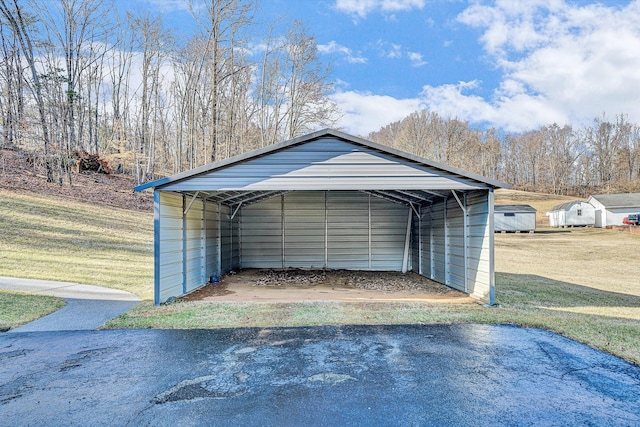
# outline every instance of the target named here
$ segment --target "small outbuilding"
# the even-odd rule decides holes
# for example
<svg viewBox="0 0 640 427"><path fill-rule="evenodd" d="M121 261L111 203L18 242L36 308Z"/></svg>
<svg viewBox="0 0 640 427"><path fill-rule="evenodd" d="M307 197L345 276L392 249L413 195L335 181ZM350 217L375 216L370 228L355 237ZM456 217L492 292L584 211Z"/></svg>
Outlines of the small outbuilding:
<svg viewBox="0 0 640 427"><path fill-rule="evenodd" d="M562 228L569 227L593 227L595 223L595 208L590 204L584 201L573 201L556 205L546 214L549 218L549 223L551 227L558 227Z"/></svg>
<svg viewBox="0 0 640 427"><path fill-rule="evenodd" d="M494 224L495 232L535 232L536 226L536 209L529 205L523 204L513 204L509 205L495 205L494 210Z"/></svg>
<svg viewBox="0 0 640 427"><path fill-rule="evenodd" d="M631 214L640 214L640 193L625 193L621 194L613 194L593 195L586 201L595 207L595 227L603 227L618 225L622 225L624 218Z"/></svg>
<svg viewBox="0 0 640 427"><path fill-rule="evenodd" d="M327 129L135 187L137 191L154 189L154 291L156 304L187 293L230 271L245 268L287 268L292 267L413 272L467 293L481 301L492 304L494 299L494 189L507 186L494 180L441 164L340 132Z"/></svg>

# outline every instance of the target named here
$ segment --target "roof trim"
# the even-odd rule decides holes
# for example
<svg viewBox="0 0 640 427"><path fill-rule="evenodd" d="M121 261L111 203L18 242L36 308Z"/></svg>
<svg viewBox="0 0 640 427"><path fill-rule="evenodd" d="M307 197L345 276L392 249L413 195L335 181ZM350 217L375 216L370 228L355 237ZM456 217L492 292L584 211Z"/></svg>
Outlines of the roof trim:
<svg viewBox="0 0 640 427"><path fill-rule="evenodd" d="M390 147L384 146L362 138L354 136L332 129L327 128L289 140L215 162L211 163L167 177L145 183L133 188L136 193L147 189L160 187L190 178L190 177L226 167L252 159L267 155L274 152L324 137L333 137L382 152L393 156L410 160L425 166L445 171L459 176L486 184L494 188L510 188L508 184L466 171L436 162Z"/></svg>
<svg viewBox="0 0 640 427"><path fill-rule="evenodd" d="M494 204L494 212L499 213L509 212L520 213L537 213L537 210L530 205L526 204Z"/></svg>

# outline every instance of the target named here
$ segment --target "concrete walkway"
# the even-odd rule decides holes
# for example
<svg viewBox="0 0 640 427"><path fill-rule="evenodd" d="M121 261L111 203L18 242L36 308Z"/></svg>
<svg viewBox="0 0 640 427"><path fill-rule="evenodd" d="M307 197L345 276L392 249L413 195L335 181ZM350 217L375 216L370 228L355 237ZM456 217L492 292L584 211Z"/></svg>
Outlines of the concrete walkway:
<svg viewBox="0 0 640 427"><path fill-rule="evenodd" d="M66 282L0 277L0 289L61 297L66 300L66 306L51 314L19 327L10 330L9 333L24 332L47 331L94 330L106 322L135 307L140 301L139 296L124 291L96 286Z"/></svg>

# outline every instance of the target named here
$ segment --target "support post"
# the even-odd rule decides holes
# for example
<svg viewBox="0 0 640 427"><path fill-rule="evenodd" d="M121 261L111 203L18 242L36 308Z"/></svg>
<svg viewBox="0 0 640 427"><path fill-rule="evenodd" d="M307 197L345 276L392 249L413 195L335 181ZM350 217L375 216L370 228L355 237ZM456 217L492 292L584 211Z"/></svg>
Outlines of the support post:
<svg viewBox="0 0 640 427"><path fill-rule="evenodd" d="M156 189L154 192L154 305L158 306L160 303L160 235L160 191Z"/></svg>
<svg viewBox="0 0 640 427"><path fill-rule="evenodd" d="M368 194L368 269L371 270L372 268L372 226L371 203L371 194Z"/></svg>
<svg viewBox="0 0 640 427"><path fill-rule="evenodd" d="M402 268L402 273L406 273L408 270L408 262L410 242L411 232L411 227L413 211L411 207L409 207L408 212L407 228L406 229L405 241L403 261Z"/></svg>
<svg viewBox="0 0 640 427"><path fill-rule="evenodd" d="M217 232L217 255L218 273L218 277L222 277L222 256L221 252L222 248L222 236L221 234L222 230L221 219L222 221L222 216L221 212L222 208L222 203L217 204L218 209L217 213L218 217L217 225L218 223Z"/></svg>
<svg viewBox="0 0 640 427"><path fill-rule="evenodd" d="M464 291L468 293L468 231L468 219L466 203L467 196L464 192L462 201L454 189L452 193L461 209L463 212L463 240L464 282Z"/></svg>
<svg viewBox="0 0 640 427"><path fill-rule="evenodd" d="M489 209L488 216L488 231L484 231L489 235L489 248L490 253L489 255L490 259L489 266L490 281L489 300L489 304L491 305L495 304L495 272L494 249L495 238L494 235L494 193L493 189L488 189L488 205Z"/></svg>
<svg viewBox="0 0 640 427"><path fill-rule="evenodd" d="M183 209L182 220L182 294L187 294L187 213L188 209L185 209L186 203L186 196L184 193L182 196L182 205Z"/></svg>
<svg viewBox="0 0 640 427"><path fill-rule="evenodd" d="M419 268L419 274L423 276L423 242L422 215L422 211L423 207L421 206L419 207L418 224L418 233L419 243L418 247L419 257L418 259L419 263L418 270Z"/></svg>

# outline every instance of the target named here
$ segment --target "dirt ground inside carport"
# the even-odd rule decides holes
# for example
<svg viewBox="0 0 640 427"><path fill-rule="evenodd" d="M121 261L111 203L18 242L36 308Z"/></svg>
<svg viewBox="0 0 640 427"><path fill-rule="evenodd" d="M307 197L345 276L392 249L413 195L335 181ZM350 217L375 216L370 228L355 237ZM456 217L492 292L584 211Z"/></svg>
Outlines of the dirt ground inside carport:
<svg viewBox="0 0 640 427"><path fill-rule="evenodd" d="M383 302L430 302L453 303L473 303L478 302L466 294L438 283L412 272L407 273L393 272L311 269L246 269L223 276L218 283L206 285L180 298L183 301L287 302L304 301Z"/></svg>

